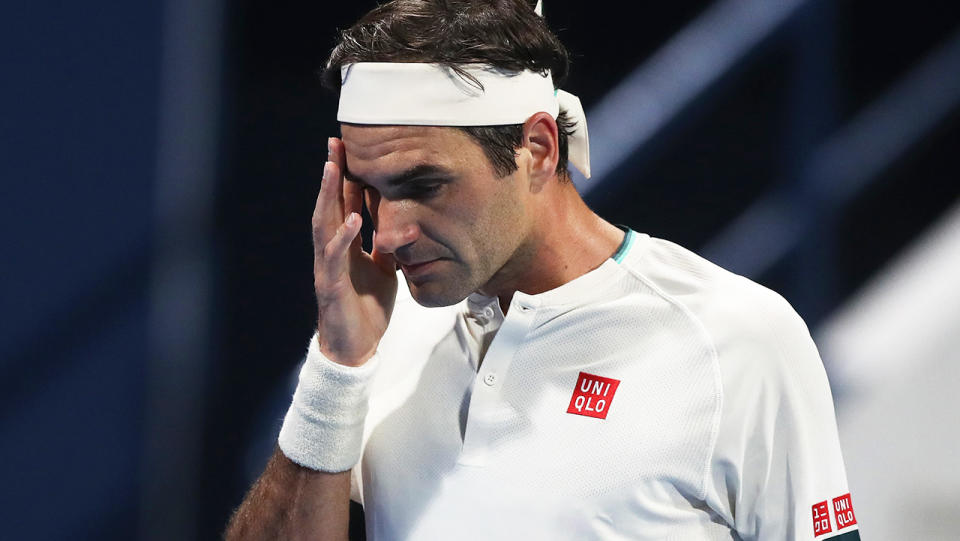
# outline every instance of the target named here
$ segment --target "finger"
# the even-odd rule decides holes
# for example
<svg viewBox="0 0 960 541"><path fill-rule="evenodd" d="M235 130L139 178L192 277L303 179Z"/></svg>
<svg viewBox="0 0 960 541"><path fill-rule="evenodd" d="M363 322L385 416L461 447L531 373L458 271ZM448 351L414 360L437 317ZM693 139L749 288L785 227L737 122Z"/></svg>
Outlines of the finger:
<svg viewBox="0 0 960 541"><path fill-rule="evenodd" d="M363 189L360 184L347 180L345 180L343 184L344 200L344 211L348 214L352 212L360 213L362 210Z"/></svg>
<svg viewBox="0 0 960 541"><path fill-rule="evenodd" d="M339 176L336 165L332 162L327 162L324 167L324 173L313 216L313 230L316 244L321 247L328 243L335 233L336 228L345 220L341 198L337 195L342 189L337 180Z"/></svg>
<svg viewBox="0 0 960 541"><path fill-rule="evenodd" d="M332 285L348 272L348 248L360 232L361 218L358 213L351 213L340 226L333 237L324 249L324 267L323 271L328 284Z"/></svg>
<svg viewBox="0 0 960 541"><path fill-rule="evenodd" d="M330 137L328 140L328 160L332 161L342 168L345 164L344 149L343 141L336 137Z"/></svg>
<svg viewBox="0 0 960 541"><path fill-rule="evenodd" d="M337 172L340 177L338 182L342 183L343 181L344 172L346 169L345 148L341 139L334 137L330 137L328 140L328 160L333 162L337 168ZM341 186L341 190L338 195L340 199L341 205L344 205L344 194ZM346 212L343 216L347 216ZM348 213L352 211L347 211Z"/></svg>
<svg viewBox="0 0 960 541"><path fill-rule="evenodd" d="M362 217L362 198L363 190L359 184L345 179L343 184L344 188L344 210L345 214L356 213ZM357 235L353 242L353 248L358 251L361 249L362 245L361 235Z"/></svg>

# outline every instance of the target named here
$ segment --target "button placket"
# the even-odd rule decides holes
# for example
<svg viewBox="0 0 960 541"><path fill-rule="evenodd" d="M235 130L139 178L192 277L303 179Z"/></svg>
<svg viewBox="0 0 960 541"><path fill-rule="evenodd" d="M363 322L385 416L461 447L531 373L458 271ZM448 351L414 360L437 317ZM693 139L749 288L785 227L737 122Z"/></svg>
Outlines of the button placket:
<svg viewBox="0 0 960 541"><path fill-rule="evenodd" d="M491 431L512 415L506 405L500 401L501 390L505 382L504 378L517 351L523 342L534 320L535 311L529 308L525 310L512 310L508 313L485 355L483 363L475 381L474 389L470 399L463 445L458 463L469 466L483 466L486 461L486 452L491 440Z"/></svg>

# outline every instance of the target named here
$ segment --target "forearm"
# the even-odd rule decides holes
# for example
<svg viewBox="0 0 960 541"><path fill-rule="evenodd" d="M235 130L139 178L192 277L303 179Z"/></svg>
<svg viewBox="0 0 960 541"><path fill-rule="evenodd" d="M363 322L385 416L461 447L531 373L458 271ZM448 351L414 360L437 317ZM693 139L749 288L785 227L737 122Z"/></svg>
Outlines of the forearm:
<svg viewBox="0 0 960 541"><path fill-rule="evenodd" d="M292 539L348 540L350 505L350 471L360 460L364 422L368 407L369 385L378 363L375 351L389 321L397 291L396 263L392 256L362 252L360 240L362 192L355 183L344 183L345 156L342 141L332 137L328 142L330 157L324 168L324 176L313 215L314 283L319 311L317 335L310 341L307 357L301 369L298 386L278 437L279 445L266 468L231 519L225 536L229 540ZM355 282L363 285L363 296L354 287Z"/></svg>
<svg viewBox="0 0 960 541"><path fill-rule="evenodd" d="M262 475L249 491L240 507L236 510L228 525L225 537L229 541L268 540L296 540L303 539L344 541L348 539L350 481L350 472L331 473L315 471L292 462L277 448Z"/></svg>
<svg viewBox="0 0 960 541"><path fill-rule="evenodd" d="M370 378L375 372L379 357L375 356L361 366L351 367L332 362L320 353L316 338L310 340L307 357L301 369L298 386L278 437L278 445L265 470L231 520L227 533L227 540L307 539L322 540L347 540L349 522L350 469L359 462L364 419L366 414Z"/></svg>

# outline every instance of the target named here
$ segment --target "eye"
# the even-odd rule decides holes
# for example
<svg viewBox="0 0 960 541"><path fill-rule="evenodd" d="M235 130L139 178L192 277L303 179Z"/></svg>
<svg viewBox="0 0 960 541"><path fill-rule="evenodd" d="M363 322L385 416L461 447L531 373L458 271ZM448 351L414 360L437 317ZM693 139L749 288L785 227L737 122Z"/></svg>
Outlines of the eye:
<svg viewBox="0 0 960 541"><path fill-rule="evenodd" d="M421 181L408 183L403 190L405 198L422 199L426 199L435 196L446 183L438 181L430 180L428 181Z"/></svg>

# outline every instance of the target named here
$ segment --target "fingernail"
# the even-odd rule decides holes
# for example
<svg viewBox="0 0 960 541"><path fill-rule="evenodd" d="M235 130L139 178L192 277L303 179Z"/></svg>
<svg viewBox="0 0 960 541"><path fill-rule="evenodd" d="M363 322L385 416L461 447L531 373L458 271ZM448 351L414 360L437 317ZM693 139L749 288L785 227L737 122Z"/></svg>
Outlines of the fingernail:
<svg viewBox="0 0 960 541"><path fill-rule="evenodd" d="M327 180L331 177L332 173L331 168L332 170L333 163L329 161L327 161L324 166L323 173L323 180Z"/></svg>
<svg viewBox="0 0 960 541"><path fill-rule="evenodd" d="M347 225L351 226L351 227L355 226L360 218L358 214L356 212L352 212L348 217L346 221L347 221Z"/></svg>
<svg viewBox="0 0 960 541"><path fill-rule="evenodd" d="M328 152L328 159L333 153L333 138L331 137L332 138L328 138L327 144Z"/></svg>

